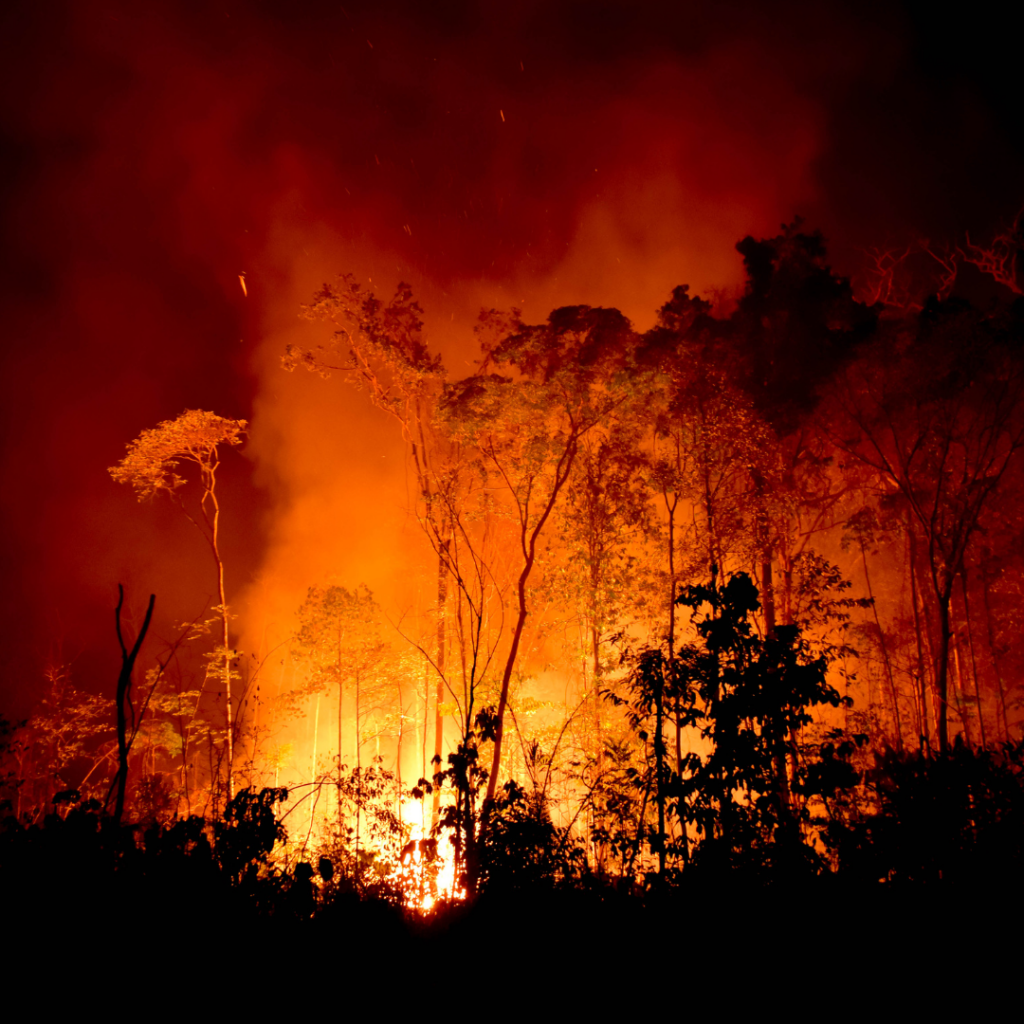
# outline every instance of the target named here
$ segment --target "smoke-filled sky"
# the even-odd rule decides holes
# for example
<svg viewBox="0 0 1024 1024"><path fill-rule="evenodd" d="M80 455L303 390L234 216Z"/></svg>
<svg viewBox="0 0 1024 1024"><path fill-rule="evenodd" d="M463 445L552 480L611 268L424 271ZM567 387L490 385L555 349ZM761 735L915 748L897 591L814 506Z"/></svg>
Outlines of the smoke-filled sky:
<svg viewBox="0 0 1024 1024"><path fill-rule="evenodd" d="M26 714L46 663L68 663L81 687L112 688L117 669L112 610L120 581L136 608L155 590L159 609L152 650L212 597L212 576L198 535L169 505L140 506L106 474L139 431L194 407L253 421L245 451L228 453L222 482L229 589L252 634L258 592L279 587L283 603L329 574L350 586L366 581L397 611L415 599L396 586L396 563L415 542L405 514L400 441L359 395L278 369L283 346L317 336L296 313L320 282L347 270L389 293L399 279L410 281L426 308L429 335L456 374L472 370L471 327L481 305L519 305L535 320L562 304L616 305L643 328L676 283L727 295L743 284L735 243L746 234L770 235L797 213L826 233L837 268L855 274L861 247L925 237L954 240L989 233L1024 203L1024 140L1013 36L985 4L971 7L970 22L939 21L934 5L869 3L415 2L111 3L6 4L0 12L0 245L3 324L3 643L0 647L0 712Z"/></svg>

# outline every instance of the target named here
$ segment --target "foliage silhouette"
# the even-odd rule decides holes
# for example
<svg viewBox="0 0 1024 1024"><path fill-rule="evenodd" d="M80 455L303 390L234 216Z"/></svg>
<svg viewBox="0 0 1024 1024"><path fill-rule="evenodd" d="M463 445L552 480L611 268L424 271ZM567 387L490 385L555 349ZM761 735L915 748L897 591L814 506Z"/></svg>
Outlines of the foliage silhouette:
<svg viewBox="0 0 1024 1024"><path fill-rule="evenodd" d="M901 754L891 750L877 756L863 778L877 808L873 814L835 815L822 836L837 859L839 874L862 885L886 882L904 885L933 885L941 883L977 887L1013 885L1024 859L1024 741L1005 745L998 751L971 750L958 737L946 752L914 751Z"/></svg>
<svg viewBox="0 0 1024 1024"><path fill-rule="evenodd" d="M552 823L545 796L540 790L529 791L510 779L487 810L479 842L479 886L481 893L490 895L522 891L537 891L571 883L587 874L586 856L583 847L567 828L558 828Z"/></svg>
<svg viewBox="0 0 1024 1024"><path fill-rule="evenodd" d="M676 602L691 610L698 639L679 648L671 662L659 648L645 648L633 660L629 686L628 715L641 740L652 747L654 773L649 783L658 809L658 827L647 834L663 875L669 858L706 871L736 870L774 877L821 871L825 867L805 839L804 828L810 813L793 799L789 775L799 782L803 796L817 795L816 787L832 782L822 774L815 775L797 758L796 735L813 720L808 710L819 705L838 707L849 701L826 681L827 657L812 652L796 626L780 626L766 638L755 633L750 616L759 609L758 590L744 572L726 580L684 588ZM675 713L682 728L694 728L709 751L684 755L679 772L669 768L664 739L666 725ZM669 817L679 825L679 835L670 840ZM692 847L688 839L688 827L694 830Z"/></svg>
<svg viewBox="0 0 1024 1024"><path fill-rule="evenodd" d="M954 585L966 572L968 554L1013 470L1017 469L1024 444L1024 361L1021 357L1022 324L1018 310L1006 315L987 315L959 299L942 302L931 299L913 324L891 324L859 361L836 379L831 397L839 415L832 440L871 473L879 506L899 512L912 542L923 551L925 590L930 596L932 627L936 635L931 674L937 740L943 753L949 745L948 716L952 653ZM922 736L928 736L926 707L922 706Z"/></svg>
<svg viewBox="0 0 1024 1024"><path fill-rule="evenodd" d="M226 718L225 731L227 800L234 796L234 734L236 726L231 683L239 677L234 665L238 655L230 646L230 617L226 597L225 570L220 547L220 504L217 494L217 475L220 465L220 446L240 446L248 422L225 418L205 410L186 410L173 420L163 421L154 428L146 429L128 445L125 457L108 471L115 482L131 485L140 503L162 493L175 503L203 537L211 551L217 575L218 604L213 608L220 625L220 643L206 656L209 663L207 676L215 678L223 685ZM200 495L193 511L185 502L183 489L187 481L177 472L182 462L195 466L200 474Z"/></svg>

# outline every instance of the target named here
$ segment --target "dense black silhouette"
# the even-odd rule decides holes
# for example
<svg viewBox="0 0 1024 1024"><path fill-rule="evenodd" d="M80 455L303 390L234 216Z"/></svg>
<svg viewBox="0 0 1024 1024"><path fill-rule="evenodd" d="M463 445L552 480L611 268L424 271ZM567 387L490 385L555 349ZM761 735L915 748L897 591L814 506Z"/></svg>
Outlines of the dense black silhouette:
<svg viewBox="0 0 1024 1024"><path fill-rule="evenodd" d="M119 599L115 612L117 638L121 652L122 665L118 680L116 694L118 758L118 770L116 778L117 791L114 815L114 821L118 824L122 821L128 776L130 747L141 721L141 713L137 722L134 707L131 702L131 689L134 666L149 628L155 603L155 595L150 596L143 624L130 651L126 646L122 635L121 616L124 599L123 585L118 584ZM126 705L131 712L132 735L128 736L128 720Z"/></svg>

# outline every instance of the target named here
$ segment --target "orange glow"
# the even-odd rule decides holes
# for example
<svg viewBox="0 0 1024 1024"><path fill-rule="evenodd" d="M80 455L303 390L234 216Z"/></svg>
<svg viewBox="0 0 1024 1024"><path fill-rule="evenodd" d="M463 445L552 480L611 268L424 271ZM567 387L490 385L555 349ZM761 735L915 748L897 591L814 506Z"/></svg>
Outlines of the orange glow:
<svg viewBox="0 0 1024 1024"><path fill-rule="evenodd" d="M590 18L568 3L399 5L399 14L331 9L300 16L283 4L201 15L183 4L66 7L53 43L46 19L9 67L26 89L10 105L11 200L2 210L10 316L4 360L6 535L12 537L3 713L56 716L37 686L39 664L71 665L81 693L106 694L118 673L108 613L123 582L128 625L155 592L146 710L133 765L148 815L216 814L233 786L289 787L287 860L333 856L340 875L397 886L420 911L463 897L451 832L436 826L463 784L470 821L511 780L525 795L508 819L580 846L594 871L615 856L639 877L654 861L641 841L653 805L633 791L654 750L621 705L628 651L697 636L673 600L680 587L745 571L764 593L757 629L806 623L809 650L835 652L831 679L857 706L816 710L808 737L841 725L895 749L924 746L948 714L953 733L984 747L1014 734L1019 695L1002 688L1021 664L1019 534L1012 513L988 508L968 529L941 609L928 589L941 575L923 561L936 547L906 506L929 487L857 463L842 400L863 351L853 326L795 353L764 342L772 331L790 341L791 309L741 311L756 269L736 243L821 227L828 241L830 295L844 293L863 246L915 239L877 252L874 297L888 304L871 359L905 351L927 293L949 298L967 261L986 310L1000 305L987 286L1019 292L1020 217L987 247L964 232L966 202L1003 202L1002 174L1018 189L1022 173L971 98L942 106L971 145L931 137L906 26L861 23L846 5L816 5L814 13L693 11L615 1ZM386 305L404 281L422 308L422 329L403 339L443 361L445 377L417 366L412 417L393 414L400 388L328 373L283 372L287 348L345 359L331 323L299 315L342 272ZM216 465L216 580L190 525L169 502L139 505L105 476L139 432L196 408L250 428ZM617 359L590 364L568 330L543 373L502 357L501 342L548 341L551 312L580 307L627 318ZM693 724L664 731L676 767L709 749ZM699 321L731 326L673 333L660 311L673 295ZM607 373L573 408L561 371ZM309 604L330 593L368 596L348 617ZM943 272L905 286L911 252ZM64 736L52 755L64 770L85 758ZM481 329L481 310L509 316L504 337ZM800 374L834 349L844 353L818 380ZM1006 507L1024 491L1011 465ZM580 408L593 418L568 444ZM500 741L500 771L484 779Z"/></svg>

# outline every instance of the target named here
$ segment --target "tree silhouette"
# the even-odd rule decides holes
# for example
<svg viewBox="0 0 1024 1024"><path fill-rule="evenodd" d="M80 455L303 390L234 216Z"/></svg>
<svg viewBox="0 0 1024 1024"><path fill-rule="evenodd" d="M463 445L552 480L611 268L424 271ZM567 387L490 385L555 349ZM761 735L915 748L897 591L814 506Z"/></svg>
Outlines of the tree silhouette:
<svg viewBox="0 0 1024 1024"><path fill-rule="evenodd" d="M1021 327L1013 315L990 318L960 301L928 302L917 326L896 325L838 380L835 397L846 418L846 426L835 428L834 441L872 471L882 501L897 502L905 509L907 522L926 553L927 577L937 634L933 674L939 749L947 751L952 597L956 580L964 574L966 554L983 516L1024 443L1024 366L1019 345Z"/></svg>
<svg viewBox="0 0 1024 1024"><path fill-rule="evenodd" d="M210 657L210 673L222 681L226 702L227 791L229 800L234 797L233 736L234 727L231 685L234 675L232 662L237 656L230 646L228 609L226 599L223 562L219 548L220 506L216 492L217 474L220 464L219 448L223 445L239 446L247 426L246 421L227 419L207 411L187 410L174 420L164 421L154 428L145 430L128 447L127 455L108 471L116 482L131 485L140 503L162 494L173 500L208 543L216 569L219 604L213 610L219 618L221 629L220 643ZM187 482L177 471L183 462L199 469L200 495L193 512L185 502L183 488Z"/></svg>
<svg viewBox="0 0 1024 1024"><path fill-rule="evenodd" d="M430 351L423 338L423 313L408 284L400 282L392 299L386 303L346 273L333 285L325 284L302 313L309 319L329 322L335 329L330 343L306 348L288 345L281 366L291 372L300 366L325 378L339 373L345 381L368 393L372 403L397 421L408 449L418 492L417 515L437 558L436 643L431 661L437 675L434 709L434 757L441 757L443 742L443 704L450 673L448 653L451 640L448 619L449 583L452 579L475 608L478 620L483 615L481 594L472 595L471 572L462 571L459 546L469 547L468 562L476 561L467 533L460 526L460 451L434 429L433 411L446 376L440 357ZM436 797L431 811L434 822L438 821L439 807Z"/></svg>
<svg viewBox="0 0 1024 1024"><path fill-rule="evenodd" d="M530 609L529 583L538 558L540 540L571 477L582 439L628 397L630 379L625 370L633 349L631 325L617 310L578 306L553 311L544 325L525 325L515 309L508 316L492 311L480 314L485 357L479 373L446 387L439 413L451 434L479 453L479 471L499 486L511 505L518 569L515 587L516 615L502 673L495 717L492 763L487 782L486 804L493 802L498 780L509 691ZM511 374L485 372L493 368Z"/></svg>
<svg viewBox="0 0 1024 1024"><path fill-rule="evenodd" d="M298 613L299 626L292 644L293 653L308 669L307 682L284 696L295 714L304 710L304 698L315 694L317 705L315 729L319 726L319 696L333 689L337 694L337 752L335 760L338 828L343 824L343 802L342 798L344 695L346 686L351 690L354 702L352 750L357 771L362 768L363 723L369 713L393 708L398 732L397 762L400 767L402 722L401 673L391 646L382 638L379 608L368 588L361 586L351 591L333 584L327 587L311 587ZM317 739L315 730L313 748L313 776L318 779L316 765ZM359 821L357 808L356 833L357 850L359 841Z"/></svg>
<svg viewBox="0 0 1024 1024"><path fill-rule="evenodd" d="M119 824L123 814L128 774L128 760L131 743L140 723L137 719L130 695L134 665L149 628L155 602L155 595L150 596L144 620L130 651L123 640L121 614L124 598L123 586L118 585L119 599L115 612L116 632L122 658L122 665L117 684L116 695L118 756L118 769L116 777L116 802L114 816L115 822ZM126 712L126 705L131 709L132 735L128 736L128 718Z"/></svg>
<svg viewBox="0 0 1024 1024"><path fill-rule="evenodd" d="M762 638L751 628L751 615L759 609L758 590L744 572L723 582L684 588L677 601L692 612L698 639L682 646L676 654L674 679L648 668L637 677L635 706L642 715L662 714L663 691L674 686L681 694L683 725L696 728L710 750L705 754L693 752L684 757L682 775L672 781L675 813L696 828L698 840L694 855L694 865L799 871L813 865L814 857L802 841L799 816L790 799L787 758L794 734L812 721L809 709L821 705L838 707L847 702L826 680L828 659L807 649L796 626L777 626L773 634ZM667 774L661 767L658 782L668 789ZM797 775L798 782L807 770L806 762ZM808 782L802 789L808 793L815 788Z"/></svg>

